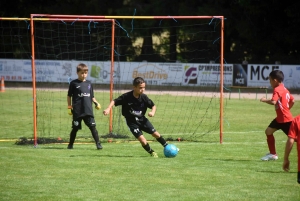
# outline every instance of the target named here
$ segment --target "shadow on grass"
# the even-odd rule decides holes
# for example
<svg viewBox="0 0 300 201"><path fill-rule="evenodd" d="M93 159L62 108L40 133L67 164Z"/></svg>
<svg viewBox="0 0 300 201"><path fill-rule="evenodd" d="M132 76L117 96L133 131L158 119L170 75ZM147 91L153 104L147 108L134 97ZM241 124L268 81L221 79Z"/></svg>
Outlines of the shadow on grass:
<svg viewBox="0 0 300 201"><path fill-rule="evenodd" d="M97 157L104 158L102 157L117 158L139 158L150 157L148 156L134 156L130 155L132 156L128 155L70 155L70 157L88 157L86 156L91 157Z"/></svg>
<svg viewBox="0 0 300 201"><path fill-rule="evenodd" d="M38 147L36 148L45 149L57 149L58 150L65 149L67 148L61 147Z"/></svg>
<svg viewBox="0 0 300 201"><path fill-rule="evenodd" d="M258 170L255 172L268 173L281 173L282 175L282 173L286 174L291 173L298 173L296 171L292 171L286 172L282 170L280 171L281 170L276 171L268 170Z"/></svg>
<svg viewBox="0 0 300 201"><path fill-rule="evenodd" d="M208 159L203 159L206 160L219 161L223 161L230 162L230 161L234 162L238 161L245 162L249 162L254 160L252 160L248 159L250 160L242 159L216 159L206 158Z"/></svg>

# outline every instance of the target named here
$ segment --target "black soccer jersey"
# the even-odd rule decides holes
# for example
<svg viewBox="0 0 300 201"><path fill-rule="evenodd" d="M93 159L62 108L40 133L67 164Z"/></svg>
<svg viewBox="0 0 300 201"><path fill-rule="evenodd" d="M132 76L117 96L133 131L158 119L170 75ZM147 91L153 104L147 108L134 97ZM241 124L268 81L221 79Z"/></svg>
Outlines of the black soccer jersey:
<svg viewBox="0 0 300 201"><path fill-rule="evenodd" d="M83 82L77 79L74 80L69 84L68 96L72 97L73 117L74 119L85 116L90 116L94 117L93 115L92 98L94 98L94 94L93 89L91 82L87 80Z"/></svg>
<svg viewBox="0 0 300 201"><path fill-rule="evenodd" d="M151 108L150 109L154 106L153 100L149 99L147 95L143 94L140 95L139 98L135 98L133 95L133 91L132 91L125 93L118 97L119 98L114 99L115 105L116 106L122 105L122 115L126 118L143 117L145 114L147 110L147 108Z"/></svg>

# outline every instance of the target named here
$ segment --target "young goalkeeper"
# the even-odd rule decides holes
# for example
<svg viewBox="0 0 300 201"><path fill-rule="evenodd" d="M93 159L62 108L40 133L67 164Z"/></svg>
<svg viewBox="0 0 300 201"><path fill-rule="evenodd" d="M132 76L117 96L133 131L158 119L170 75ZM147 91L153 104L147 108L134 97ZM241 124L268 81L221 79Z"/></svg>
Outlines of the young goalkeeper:
<svg viewBox="0 0 300 201"><path fill-rule="evenodd" d="M166 140L157 132L149 120L145 116L148 107L151 111L148 114L149 117L153 117L156 111L156 107L152 100L148 98L148 96L144 93L146 84L143 78L137 76L133 81L133 90L123 94L117 98L111 101L108 107L103 112L104 115L108 115L111 109L114 105L117 106L122 105L122 114L125 118L128 126L133 135L138 139L142 146L151 156L156 158L158 156L150 146L143 134L142 131L152 135L164 148L167 144Z"/></svg>
<svg viewBox="0 0 300 201"><path fill-rule="evenodd" d="M290 126L289 132L288 135L288 139L286 143L284 158L283 165L283 170L288 172L290 169L290 165L289 156L293 146L295 140L297 143L298 162L298 170L297 181L300 185L300 115L296 117L295 117Z"/></svg>
<svg viewBox="0 0 300 201"><path fill-rule="evenodd" d="M72 128L70 135L69 143L67 149L73 149L73 145L76 137L77 131L81 129L81 125L82 119L89 128L94 139L96 143L96 149L102 149L102 146L100 142L93 113L93 107L92 103L94 103L97 110L101 109L101 105L97 101L94 96L94 93L92 85L90 81L86 80L88 73L88 66L82 63L77 66L77 72L78 78L70 82L67 98L68 107L68 111L69 115L73 115Z"/></svg>

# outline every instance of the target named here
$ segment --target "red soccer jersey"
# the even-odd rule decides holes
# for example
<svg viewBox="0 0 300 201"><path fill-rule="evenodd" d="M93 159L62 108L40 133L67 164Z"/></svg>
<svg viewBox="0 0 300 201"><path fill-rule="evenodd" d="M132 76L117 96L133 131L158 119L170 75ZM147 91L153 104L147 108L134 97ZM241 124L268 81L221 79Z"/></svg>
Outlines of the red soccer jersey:
<svg viewBox="0 0 300 201"><path fill-rule="evenodd" d="M289 133L288 132L288 137L292 138L296 140L297 140L297 145L298 161L298 170L300 173L300 136L299 138L300 134L300 115L297 115L299 116L295 117L290 126Z"/></svg>
<svg viewBox="0 0 300 201"><path fill-rule="evenodd" d="M276 101L275 107L276 113L277 114L276 121L279 123L284 123L289 122L293 120L293 117L290 111L290 107L289 105L290 101L294 101L294 98L290 93L284 86L285 85L281 84L275 88L274 89L272 99L274 101Z"/></svg>

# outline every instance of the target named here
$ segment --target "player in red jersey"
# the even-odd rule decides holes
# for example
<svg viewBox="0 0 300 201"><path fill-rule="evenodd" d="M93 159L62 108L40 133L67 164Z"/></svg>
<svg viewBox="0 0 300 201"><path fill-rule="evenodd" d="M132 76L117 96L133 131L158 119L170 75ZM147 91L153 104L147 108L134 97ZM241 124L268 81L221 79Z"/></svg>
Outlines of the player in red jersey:
<svg viewBox="0 0 300 201"><path fill-rule="evenodd" d="M286 143L284 158L283 165L283 170L288 172L290 170L290 166L289 155L292 149L293 145L296 140L297 144L298 162L298 170L297 181L300 185L300 138L300 115L296 116L298 117L295 117L290 126L290 129L288 135L288 139Z"/></svg>
<svg viewBox="0 0 300 201"><path fill-rule="evenodd" d="M260 101L271 105L275 105L275 110L277 115L275 119L271 122L265 131L267 137L267 141L269 152L265 156L260 159L264 161L277 160L278 158L275 146L275 139L273 133L280 129L287 135L289 131L290 125L293 119L293 117L290 110L294 104L294 97L290 93L284 86L283 82L284 76L283 72L279 70L274 70L269 74L269 78L270 84L273 89L273 94L272 99L268 100L264 97L260 99Z"/></svg>

